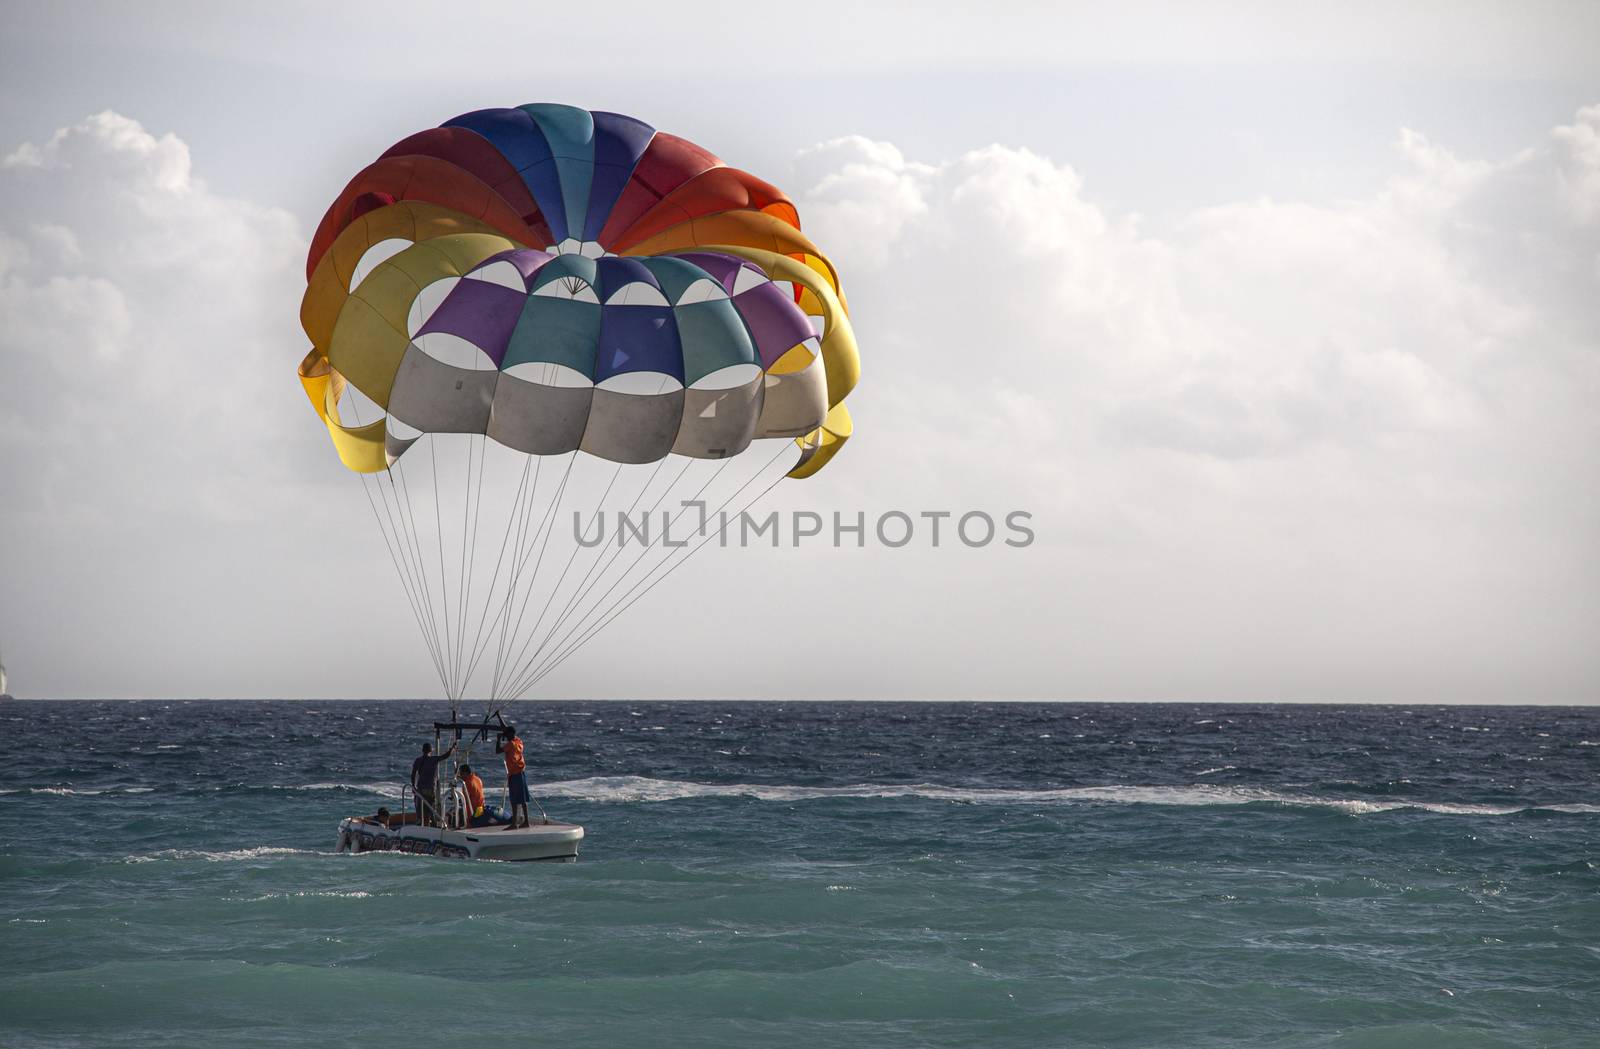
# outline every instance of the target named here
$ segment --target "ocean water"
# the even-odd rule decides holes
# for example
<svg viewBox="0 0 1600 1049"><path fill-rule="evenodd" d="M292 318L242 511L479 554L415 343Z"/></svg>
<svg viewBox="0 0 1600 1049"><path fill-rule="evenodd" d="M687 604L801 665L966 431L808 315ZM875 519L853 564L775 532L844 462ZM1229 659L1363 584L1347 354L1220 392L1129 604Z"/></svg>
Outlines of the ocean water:
<svg viewBox="0 0 1600 1049"><path fill-rule="evenodd" d="M522 703L512 712L530 745L530 780L551 815L584 823L588 835L576 864L489 864L388 854L334 855L336 821L392 797L439 706L421 703L13 703L0 708L0 1045L13 1047L411 1045L934 1047L1600 1047L1600 709L1026 704Z"/></svg>

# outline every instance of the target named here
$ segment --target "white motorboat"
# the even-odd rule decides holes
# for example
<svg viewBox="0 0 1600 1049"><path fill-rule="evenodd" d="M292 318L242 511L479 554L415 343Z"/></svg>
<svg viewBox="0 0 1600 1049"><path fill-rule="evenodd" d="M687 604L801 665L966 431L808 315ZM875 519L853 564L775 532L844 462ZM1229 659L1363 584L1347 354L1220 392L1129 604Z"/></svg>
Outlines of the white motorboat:
<svg viewBox="0 0 1600 1049"><path fill-rule="evenodd" d="M585 830L579 825L551 820L540 806L540 820L523 827L512 828L504 817L487 825L473 827L465 789L452 775L443 792L435 782L433 796L439 799L441 811L434 813L429 805L414 805L409 782L401 788L396 812L383 808L375 815L346 817L340 821L336 848L338 852L359 853L385 851L458 858L510 861L555 860L575 862ZM464 732L472 732L476 740L484 740L495 726L488 723L464 723L454 720L434 723L436 750L448 732L460 743Z"/></svg>
<svg viewBox="0 0 1600 1049"><path fill-rule="evenodd" d="M552 860L575 861L584 832L583 827L574 824L550 821L514 829L504 825L475 828L443 828L422 825L407 813L402 823L397 816L385 824L373 816L346 817L339 824L338 851L357 853L387 851L458 858L511 861Z"/></svg>

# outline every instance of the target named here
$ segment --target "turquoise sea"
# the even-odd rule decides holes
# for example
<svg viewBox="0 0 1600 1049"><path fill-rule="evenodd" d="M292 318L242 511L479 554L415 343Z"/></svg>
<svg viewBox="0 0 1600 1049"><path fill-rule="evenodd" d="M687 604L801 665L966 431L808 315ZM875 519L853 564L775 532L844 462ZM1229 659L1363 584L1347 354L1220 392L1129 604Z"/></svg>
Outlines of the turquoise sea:
<svg viewBox="0 0 1600 1049"><path fill-rule="evenodd" d="M0 1046L204 1046L1185 1047L1466 1048L1600 1047L1600 709L1058 704L526 703L511 712L529 743L530 782L551 815L585 824L588 834L576 864L491 864L389 854L334 855L336 821L391 800L439 707L429 703L11 702L0 709ZM496 783L492 753L474 761Z"/></svg>

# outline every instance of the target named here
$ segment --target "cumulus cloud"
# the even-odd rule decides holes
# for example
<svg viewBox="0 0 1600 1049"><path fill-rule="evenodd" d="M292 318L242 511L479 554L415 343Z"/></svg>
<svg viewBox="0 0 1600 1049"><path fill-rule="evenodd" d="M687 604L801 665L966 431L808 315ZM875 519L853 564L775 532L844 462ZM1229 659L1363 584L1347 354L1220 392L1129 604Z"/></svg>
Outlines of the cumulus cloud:
<svg viewBox="0 0 1600 1049"><path fill-rule="evenodd" d="M1159 647L1258 639L1275 676L1328 699L1369 687L1401 699L1401 680L1479 678L1504 691L1521 674L1574 698L1600 683L1600 663L1583 637L1595 625L1600 431L1591 402L1600 372L1600 316L1591 308L1600 107L1589 107L1545 145L1503 158L1464 158L1413 129L1398 133L1393 174L1376 194L1326 203L1261 198L1202 208L1158 232L1097 202L1091 181L1065 162L997 144L938 163L917 163L889 144L846 138L809 149L803 159L816 188L801 202L808 229L839 261L858 309L869 374L884 384L862 388L856 445L879 497L901 501L954 485L969 498L1016 499L1043 510L1041 532L1067 541L1012 597L1053 608L1057 622L1093 617L1121 602L1109 590L1153 586L1170 597L1147 608L1135 627ZM1341 650L1367 669L1345 667L1321 680L1278 656L1309 651L1326 664ZM1115 682L1117 673L1098 651L1076 651L1074 664L1087 681ZM1118 581L1104 579L1108 556L1126 567Z"/></svg>
<svg viewBox="0 0 1600 1049"><path fill-rule="evenodd" d="M1581 109L1572 124L1558 127L1551 132L1558 147L1561 183L1573 212L1581 222L1588 224L1600 219L1600 104Z"/></svg>
<svg viewBox="0 0 1600 1049"><path fill-rule="evenodd" d="M91 116L78 125L59 129L43 144L22 143L0 163L5 168L60 172L69 171L91 182L113 172L128 176L135 184L128 188L135 196L148 188L181 193L193 190L189 148L171 132L157 138L146 131L138 122L108 109Z"/></svg>
<svg viewBox="0 0 1600 1049"><path fill-rule="evenodd" d="M291 325L301 234L291 215L218 195L193 173L188 147L171 133L156 137L130 118L108 111L56 132L42 144L19 144L0 164L10 224L0 232L0 340L11 438L28 448L0 447L13 494L8 512L25 513L59 503L65 491L89 492L123 506L195 507L194 492L240 477L234 496L214 502L208 512L252 498L250 484L262 471L249 458L286 435L270 406L282 390L282 361L297 341ZM129 484L130 465L174 478L168 485Z"/></svg>
<svg viewBox="0 0 1600 1049"><path fill-rule="evenodd" d="M997 390L1049 390L1063 408L1098 419L1102 438L1153 441L1181 452L1226 456L1278 454L1310 440L1373 440L1389 434L1472 425L1483 404L1473 381L1488 360L1529 338L1538 305L1506 294L1493 266L1463 250L1455 233L1479 221L1469 206L1485 183L1528 162L1463 161L1408 130L1397 144L1404 166L1376 198L1329 206L1263 199L1203 209L1161 238L1145 233L1136 216L1114 216L1092 201L1076 171L1025 150L991 146L938 166L907 163L892 146L845 139L808 150L807 159L836 158L806 202L809 227L860 279L922 289L915 303L898 310L889 338Z"/></svg>
<svg viewBox="0 0 1600 1049"><path fill-rule="evenodd" d="M108 110L57 132L41 143L16 144L0 163L0 187L7 203L0 222L0 552L7 594L28 595L13 611L29 633L10 639L16 662L56 674L29 686L71 693L159 690L161 680L186 680L183 690L228 693L229 664L266 658L248 638L279 634L258 603L271 589L263 554L282 537L313 543L297 520L315 489L297 477L292 464L317 438L304 424L291 368L304 340L295 323L305 237L293 215L217 193L195 172L187 146L175 134L154 134L134 120Z"/></svg>
<svg viewBox="0 0 1600 1049"><path fill-rule="evenodd" d="M908 164L896 146L858 136L847 136L803 150L798 159L801 178L812 185L809 197L832 225L849 227L859 248L858 265L881 267L888 262L902 231L926 213L925 185L937 170L925 164Z"/></svg>
<svg viewBox="0 0 1600 1049"><path fill-rule="evenodd" d="M932 160L859 136L806 149L796 163L805 228L842 268L864 354L856 439L820 479L777 490L779 505L852 510L1032 510L1039 541L1027 550L782 551L714 557L673 579L673 604L719 603L757 574L803 627L803 642L765 647L753 665L662 683L651 658L679 666L697 641L683 624L617 625L636 660L573 665L577 694L1336 699L1584 699L1600 686L1593 636L1600 600L1600 468L1600 317L1592 307L1600 266L1600 107L1590 107L1513 157L1468 158L1418 131L1397 131L1392 175L1377 192L1338 201L1247 199L1203 208L1160 227L1105 205L1084 162L999 143ZM342 479L291 375L305 343L296 321L306 232L293 215L213 190L183 139L108 111L5 154L0 173L0 565L9 591L30 595L29 663L54 667L56 692L399 694L426 677L355 486Z"/></svg>

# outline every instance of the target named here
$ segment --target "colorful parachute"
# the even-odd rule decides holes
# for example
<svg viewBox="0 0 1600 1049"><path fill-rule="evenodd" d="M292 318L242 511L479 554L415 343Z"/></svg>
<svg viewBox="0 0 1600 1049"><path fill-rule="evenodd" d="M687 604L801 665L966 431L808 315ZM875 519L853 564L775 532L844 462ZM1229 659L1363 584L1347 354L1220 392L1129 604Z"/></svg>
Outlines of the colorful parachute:
<svg viewBox="0 0 1600 1049"><path fill-rule="evenodd" d="M398 142L355 176L328 209L311 242L301 320L313 347L298 368L301 381L345 465L358 474L452 708L492 650L491 700L522 694L709 540L704 523L727 506L737 511L782 479L810 477L831 460L853 430L843 401L859 379L858 354L838 276L828 259L801 233L797 209L781 191L689 142L619 114L539 104L471 112ZM638 553L613 546L583 542L583 515L575 513L571 553L562 558L563 508L582 508L603 531L602 509L613 495L656 527L653 546ZM692 548L669 538L691 504L702 527ZM479 567L479 540L500 546L492 571ZM428 453L419 473L407 453L421 441ZM778 447L774 456L744 454L762 440Z"/></svg>
<svg viewBox="0 0 1600 1049"><path fill-rule="evenodd" d="M822 468L852 431L843 400L857 381L860 363L837 275L825 256L800 232L797 210L781 191L691 143L626 116L547 104L473 112L399 142L351 180L325 215L311 244L301 322L314 347L300 366L301 379L346 465L359 472L383 471L422 433L476 433L528 454L549 455L578 450L619 463L652 462L670 453L700 458L735 456L757 438L795 438L803 451L790 476L805 477ZM349 383L388 415L361 425L345 425L337 408Z"/></svg>

